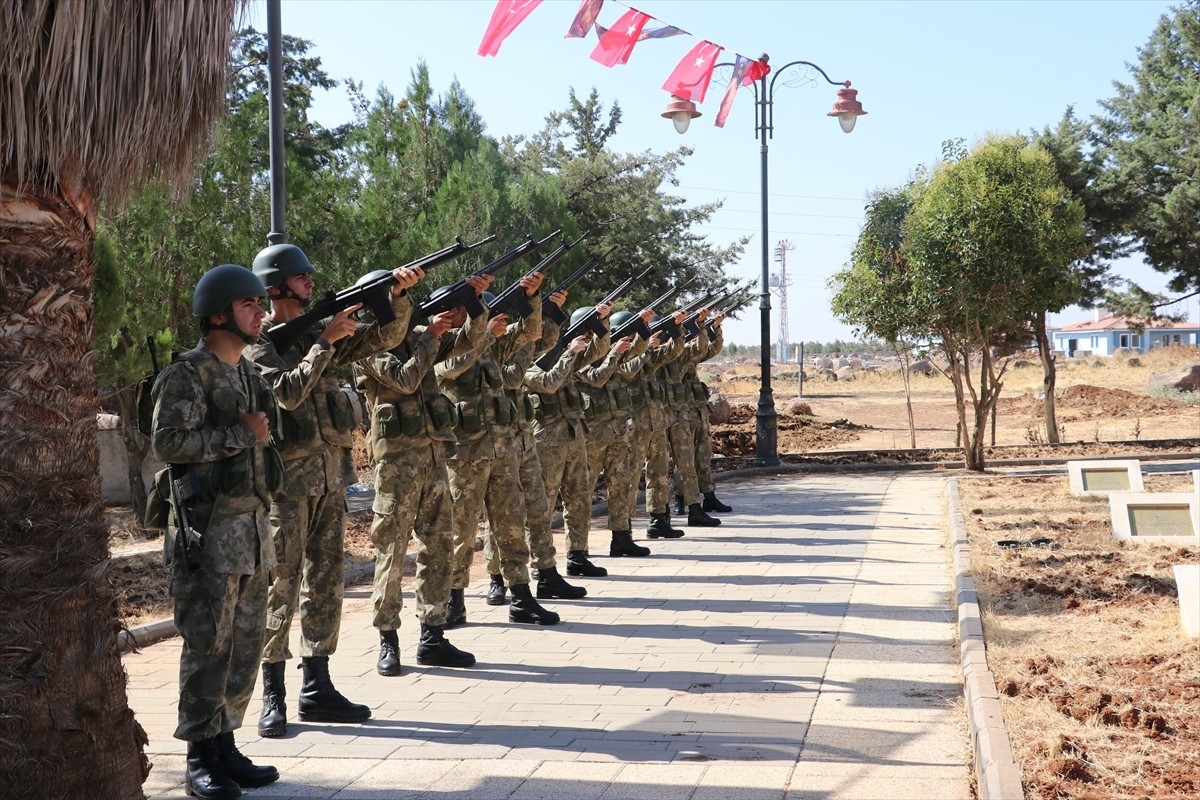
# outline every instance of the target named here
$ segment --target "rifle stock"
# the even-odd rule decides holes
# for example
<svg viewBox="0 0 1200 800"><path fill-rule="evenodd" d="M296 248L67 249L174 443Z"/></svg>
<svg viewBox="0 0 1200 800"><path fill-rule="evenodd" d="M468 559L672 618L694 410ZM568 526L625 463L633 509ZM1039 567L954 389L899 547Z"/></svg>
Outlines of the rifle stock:
<svg viewBox="0 0 1200 800"><path fill-rule="evenodd" d="M314 304L312 309L289 321L272 326L266 333L279 353L286 352L315 324L354 305L361 304L372 310L379 325L387 324L395 320L391 302L391 288L395 283L395 279L391 274L369 282L344 289L336 293L328 293ZM459 236L454 244L403 265L404 268L428 270L473 250L494 240L496 236L492 234L473 244L467 246Z"/></svg>
<svg viewBox="0 0 1200 800"><path fill-rule="evenodd" d="M553 234L539 241L530 236L524 242L468 276L461 278L436 297L431 297L419 305L413 316L414 321L429 318L438 314L464 305L469 315L473 318L483 313L485 309L474 288L468 283L468 278L473 276L492 275L524 256L542 246L552 238L560 234L556 230Z"/></svg>
<svg viewBox="0 0 1200 800"><path fill-rule="evenodd" d="M610 247L606 252L598 256L592 256L579 268L565 279L549 293L552 294L561 291L567 291L588 272L612 253L615 247ZM557 306L551 303L546 306L543 311L544 315L560 326L566 321L566 314Z"/></svg>
<svg viewBox="0 0 1200 800"><path fill-rule="evenodd" d="M523 319L533 312L519 280L497 295L489 310L489 318L506 313L510 319ZM539 273L544 274L561 260L573 248L590 234L585 233L573 242L565 242L522 277L528 277Z"/></svg>

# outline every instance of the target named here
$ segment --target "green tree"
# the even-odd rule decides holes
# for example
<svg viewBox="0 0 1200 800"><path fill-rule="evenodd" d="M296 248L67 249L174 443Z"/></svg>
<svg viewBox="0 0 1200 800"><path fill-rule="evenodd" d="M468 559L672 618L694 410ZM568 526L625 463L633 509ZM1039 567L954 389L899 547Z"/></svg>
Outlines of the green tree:
<svg viewBox="0 0 1200 800"><path fill-rule="evenodd" d="M1139 63L1130 66L1131 83L1116 83L1117 96L1102 102L1106 114L1095 119L1100 154L1111 177L1106 189L1112 205L1128 214L1124 227L1151 267L1170 276L1169 291L1189 297L1200 292L1200 148L1200 2L1188 0L1161 17L1147 44L1139 50ZM1110 308L1148 318L1154 316L1154 305L1184 299L1158 299L1142 290L1131 295L1110 297Z"/></svg>
<svg viewBox="0 0 1200 800"><path fill-rule="evenodd" d="M909 264L910 294L914 311L940 343L949 360L964 445L964 459L968 470L984 470L984 435L987 421L998 399L1007 362L1003 357L1026 344L1044 310L1062 308L1079 290L1073 283L1072 265L1087 254L1081 204L1063 187L1048 153L1021 137L991 137L979 143L959 161L943 161L931 171L907 216L904 248ZM972 374L973 360L978 358L978 373Z"/></svg>
<svg viewBox="0 0 1200 800"><path fill-rule="evenodd" d="M116 600L104 576L109 546L99 490L95 416L98 392L92 370L97 201L116 207L152 166L177 185L188 183L197 146L221 111L236 2L47 3L8 3L3 14L6 27L0 65L6 78L0 100L6 135L0 141L0 258L5 272L0 300L0 356L6 389L0 402L0 597L5 610L0 629L0 777L6 792L29 798L139 798L149 766L143 751L147 737L129 709L118 645L119 621Z"/></svg>

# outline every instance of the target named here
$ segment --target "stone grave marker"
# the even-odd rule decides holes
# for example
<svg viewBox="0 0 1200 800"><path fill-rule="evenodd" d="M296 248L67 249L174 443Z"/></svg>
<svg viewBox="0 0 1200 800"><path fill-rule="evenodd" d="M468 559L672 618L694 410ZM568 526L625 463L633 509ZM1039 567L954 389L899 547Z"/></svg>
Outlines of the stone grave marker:
<svg viewBox="0 0 1200 800"><path fill-rule="evenodd" d="M1195 494L1190 492L1168 493L1148 493L1114 492L1109 494L1110 513L1114 537L1121 540L1200 546L1200 501Z"/></svg>
<svg viewBox="0 0 1200 800"><path fill-rule="evenodd" d="M1124 460L1069 461L1067 465L1071 492L1073 496L1107 494L1111 492L1144 492L1144 487L1139 460Z"/></svg>
<svg viewBox="0 0 1200 800"><path fill-rule="evenodd" d="M1200 564L1173 565L1173 570L1178 589L1178 597L1180 608L1182 626L1189 637L1200 637Z"/></svg>

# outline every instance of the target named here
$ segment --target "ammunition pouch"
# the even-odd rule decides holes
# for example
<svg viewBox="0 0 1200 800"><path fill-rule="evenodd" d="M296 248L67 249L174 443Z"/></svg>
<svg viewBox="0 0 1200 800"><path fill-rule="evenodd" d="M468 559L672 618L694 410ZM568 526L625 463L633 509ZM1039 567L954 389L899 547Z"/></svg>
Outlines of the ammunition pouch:
<svg viewBox="0 0 1200 800"><path fill-rule="evenodd" d="M326 399L332 425L336 431L348 431L356 427L356 421L352 402L348 394L340 390L336 390L326 393Z"/></svg>

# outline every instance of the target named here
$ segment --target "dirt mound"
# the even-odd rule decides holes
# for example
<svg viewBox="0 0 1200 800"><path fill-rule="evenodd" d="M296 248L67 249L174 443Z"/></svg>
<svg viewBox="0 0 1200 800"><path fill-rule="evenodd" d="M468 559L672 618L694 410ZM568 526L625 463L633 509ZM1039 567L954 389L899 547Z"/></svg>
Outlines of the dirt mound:
<svg viewBox="0 0 1200 800"><path fill-rule="evenodd" d="M858 432L869 429L869 426L859 425L845 419L826 421L814 417L811 407L806 403L794 402L777 411L777 434L778 452L795 454L850 444L858 438ZM740 403L732 406L728 424L712 424L713 452L729 458L754 455L756 450L757 406L752 404Z"/></svg>
<svg viewBox="0 0 1200 800"><path fill-rule="evenodd" d="M1185 408L1186 404L1173 398L1153 397L1118 388L1108 388L1078 383L1056 394L1056 412L1061 421L1067 422L1098 418L1130 418L1153 415L1159 413L1175 413ZM1039 420L1043 412L1042 398L1027 394L1019 397L1000 398L999 409L1006 413L1026 414Z"/></svg>

